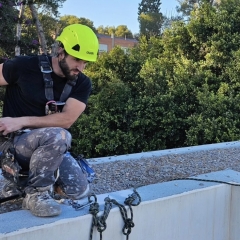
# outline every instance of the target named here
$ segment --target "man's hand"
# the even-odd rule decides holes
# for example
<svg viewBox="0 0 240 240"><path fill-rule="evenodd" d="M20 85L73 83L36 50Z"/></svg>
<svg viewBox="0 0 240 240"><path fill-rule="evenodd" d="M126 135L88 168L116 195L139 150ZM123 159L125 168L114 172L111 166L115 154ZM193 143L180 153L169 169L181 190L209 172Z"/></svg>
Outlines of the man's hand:
<svg viewBox="0 0 240 240"><path fill-rule="evenodd" d="M66 102L62 112L44 116L26 116L13 118L11 117L6 117L0 118L0 131L3 135L20 130L23 128L36 128L55 127L59 127L67 129L74 123L84 110L86 106L85 103L79 101L73 98L69 98Z"/></svg>
<svg viewBox="0 0 240 240"><path fill-rule="evenodd" d="M22 121L24 120L21 118L3 117L5 118L0 118L0 133L1 131L3 135L7 135L9 133L14 132L23 128L24 125Z"/></svg>

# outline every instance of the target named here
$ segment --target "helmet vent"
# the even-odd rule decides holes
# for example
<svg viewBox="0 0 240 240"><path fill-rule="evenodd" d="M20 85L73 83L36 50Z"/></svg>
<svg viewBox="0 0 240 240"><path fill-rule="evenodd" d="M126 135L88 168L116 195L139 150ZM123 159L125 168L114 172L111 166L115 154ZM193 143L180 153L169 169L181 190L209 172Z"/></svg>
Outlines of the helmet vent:
<svg viewBox="0 0 240 240"><path fill-rule="evenodd" d="M72 48L72 49L79 52L80 50L80 46L81 45L77 44L73 47Z"/></svg>

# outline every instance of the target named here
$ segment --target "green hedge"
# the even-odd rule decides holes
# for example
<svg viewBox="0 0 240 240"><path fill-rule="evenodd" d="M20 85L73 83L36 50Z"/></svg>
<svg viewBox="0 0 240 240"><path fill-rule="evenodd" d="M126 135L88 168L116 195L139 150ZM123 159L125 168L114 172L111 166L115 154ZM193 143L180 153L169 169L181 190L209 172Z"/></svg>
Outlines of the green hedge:
<svg viewBox="0 0 240 240"><path fill-rule="evenodd" d="M238 140L240 132L239 119L240 60L240 6L237 0L223 0L219 8L214 8L204 1L198 9L192 13L190 20L186 22L177 21L158 38L152 38L148 41L142 37L138 46L127 54L117 47L108 54L101 55L97 63L89 65L86 72L92 79L94 88L86 112L77 120L72 129L74 140L73 147L76 151L84 153L88 157L108 156L187 146Z"/></svg>

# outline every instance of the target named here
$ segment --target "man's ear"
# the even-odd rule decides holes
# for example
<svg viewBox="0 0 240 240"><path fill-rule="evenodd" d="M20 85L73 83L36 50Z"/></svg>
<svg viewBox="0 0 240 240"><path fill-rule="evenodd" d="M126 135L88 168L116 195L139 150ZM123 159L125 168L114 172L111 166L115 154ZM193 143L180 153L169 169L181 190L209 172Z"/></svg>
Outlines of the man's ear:
<svg viewBox="0 0 240 240"><path fill-rule="evenodd" d="M63 59L65 57L64 48L60 47L59 46L58 52L58 56L62 57Z"/></svg>

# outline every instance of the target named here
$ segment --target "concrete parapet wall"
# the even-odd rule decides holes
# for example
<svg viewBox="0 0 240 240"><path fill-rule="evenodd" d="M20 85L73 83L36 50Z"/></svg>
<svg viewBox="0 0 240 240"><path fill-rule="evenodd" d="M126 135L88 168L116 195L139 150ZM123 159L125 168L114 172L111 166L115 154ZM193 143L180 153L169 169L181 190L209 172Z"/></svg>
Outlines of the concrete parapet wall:
<svg viewBox="0 0 240 240"><path fill-rule="evenodd" d="M141 204L133 208L133 221L135 225L128 240L234 240L239 240L240 232L239 224L240 222L240 211L239 207L240 189L238 186L201 181L196 181L183 180L162 183L141 187L137 189L142 198ZM0 240L47 240L51 239L66 240L89 240L92 219L92 215L88 214L88 208L77 212L69 206L63 205L63 215L53 218L39 218L32 216L30 212L24 210L0 215ZM127 237L122 233L123 221L119 209L115 207L111 211L107 219L107 228L103 233L103 240L123 240ZM240 173L230 170L223 171L197 176L201 179L215 179L215 180L240 183ZM132 189L97 196L102 210L103 208L104 198L108 196L115 199L122 204L125 198L132 193ZM93 240L100 240L99 234L94 228ZM9 225L13 225L12 229Z"/></svg>
<svg viewBox="0 0 240 240"><path fill-rule="evenodd" d="M231 198L230 215L229 234L229 240L239 240L240 238L240 227L239 229L240 223L240 187L236 186L232 186L234 187L231 187Z"/></svg>

